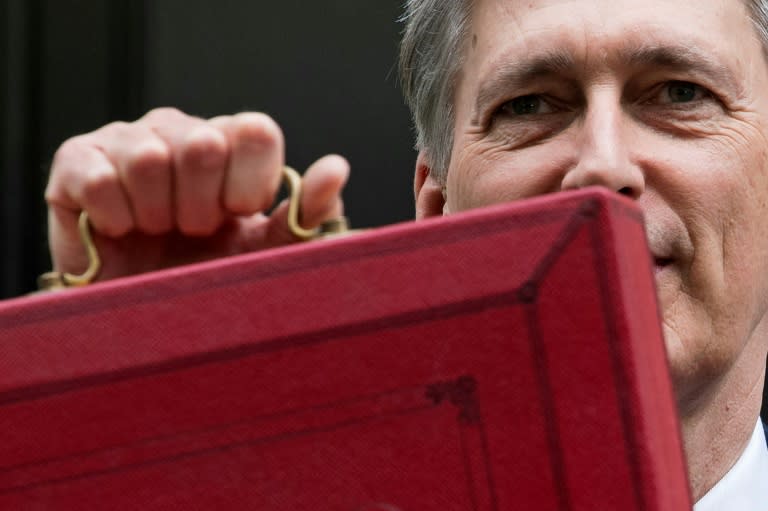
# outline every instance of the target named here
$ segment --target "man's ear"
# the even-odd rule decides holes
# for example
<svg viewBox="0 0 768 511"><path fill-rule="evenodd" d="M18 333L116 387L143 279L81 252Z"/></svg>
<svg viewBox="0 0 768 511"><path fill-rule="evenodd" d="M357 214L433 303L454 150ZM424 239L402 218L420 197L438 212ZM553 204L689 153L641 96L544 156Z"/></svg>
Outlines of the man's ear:
<svg viewBox="0 0 768 511"><path fill-rule="evenodd" d="M442 215L445 202L442 186L435 177L424 150L419 152L417 159L414 180L414 188L416 219L418 220L433 216Z"/></svg>

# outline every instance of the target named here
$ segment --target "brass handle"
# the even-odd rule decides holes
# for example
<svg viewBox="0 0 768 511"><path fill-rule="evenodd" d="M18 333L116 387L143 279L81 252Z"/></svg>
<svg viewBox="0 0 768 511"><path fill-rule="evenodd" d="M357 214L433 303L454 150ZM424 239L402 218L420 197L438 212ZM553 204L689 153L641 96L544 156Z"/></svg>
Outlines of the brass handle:
<svg viewBox="0 0 768 511"><path fill-rule="evenodd" d="M320 239L352 233L351 232L348 225L348 221L346 217L342 216L323 222L318 228L312 229L306 229L300 225L300 206L302 190L302 179L298 172L286 165L282 170L283 179L289 190L288 226L294 236L304 241Z"/></svg>
<svg viewBox="0 0 768 511"><path fill-rule="evenodd" d="M70 274L65 272L53 271L42 274L38 279L38 286L40 290L51 290L62 289L72 287L81 287L90 284L97 276L101 268L101 261L96 247L93 241L90 230L90 224L87 212L81 211L78 221L78 227L81 241L86 250L88 261L88 267L85 272L79 275Z"/></svg>
<svg viewBox="0 0 768 511"><path fill-rule="evenodd" d="M343 216L324 222L320 227L313 229L305 229L300 224L300 204L302 189L302 178L293 168L283 166L282 173L283 179L289 190L288 226L292 233L300 240L314 240L351 233L348 227L347 219ZM97 277L101 267L101 261L90 231L90 224L87 212L81 211L78 221L79 232L82 243L86 250L89 264L85 272L79 275L57 271L53 271L42 274L38 279L38 288L42 291L49 291L88 285Z"/></svg>

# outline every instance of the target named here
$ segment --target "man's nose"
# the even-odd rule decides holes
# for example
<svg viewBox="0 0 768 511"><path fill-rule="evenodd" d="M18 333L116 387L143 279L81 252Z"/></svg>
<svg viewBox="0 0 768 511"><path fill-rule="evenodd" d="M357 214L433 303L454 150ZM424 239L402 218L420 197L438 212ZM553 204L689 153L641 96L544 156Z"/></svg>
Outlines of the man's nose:
<svg viewBox="0 0 768 511"><path fill-rule="evenodd" d="M593 104L587 111L577 141L578 155L574 166L567 171L560 186L564 190L580 189L589 186L603 186L622 194L637 199L645 190L645 179L642 169L632 161L630 154L628 125L631 121L627 118L619 102L604 101Z"/></svg>

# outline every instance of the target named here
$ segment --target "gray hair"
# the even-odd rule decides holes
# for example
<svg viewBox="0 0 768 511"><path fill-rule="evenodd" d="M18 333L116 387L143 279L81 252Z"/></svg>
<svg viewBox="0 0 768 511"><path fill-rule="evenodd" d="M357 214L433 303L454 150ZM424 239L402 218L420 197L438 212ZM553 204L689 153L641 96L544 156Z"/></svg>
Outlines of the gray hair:
<svg viewBox="0 0 768 511"><path fill-rule="evenodd" d="M768 49L768 0L747 0L747 5L750 12L753 23L760 39L763 44L764 49Z"/></svg>
<svg viewBox="0 0 768 511"><path fill-rule="evenodd" d="M456 77L463 62L463 45L469 20L471 0L406 0L405 13L401 19L405 24L400 53L400 77L406 101L412 112L417 138L416 149L426 151L429 163L439 180L443 180L447 172L453 143L454 99Z"/></svg>
<svg viewBox="0 0 768 511"><path fill-rule="evenodd" d="M411 110L416 132L416 149L426 151L428 162L439 181L444 182L450 162L453 140L455 86L457 77L463 63L465 41L470 18L472 0L406 0L404 14L401 19L405 24L401 45L399 62L401 82L406 101ZM768 0L745 0L758 35L764 46L768 49Z"/></svg>

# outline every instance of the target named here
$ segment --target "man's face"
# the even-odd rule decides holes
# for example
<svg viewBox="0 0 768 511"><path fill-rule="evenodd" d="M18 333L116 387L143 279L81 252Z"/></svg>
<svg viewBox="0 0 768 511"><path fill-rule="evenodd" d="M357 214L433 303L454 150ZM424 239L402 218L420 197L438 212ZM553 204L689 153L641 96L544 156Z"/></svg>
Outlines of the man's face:
<svg viewBox="0 0 768 511"><path fill-rule="evenodd" d="M645 213L668 349L679 399L684 405L704 390L703 382L718 381L765 329L762 323L768 302L768 170L766 166L768 123L768 71L762 49L744 6L737 0L589 0L481 0L475 4L456 96L455 140L445 190L445 213L596 184L633 196Z"/></svg>

